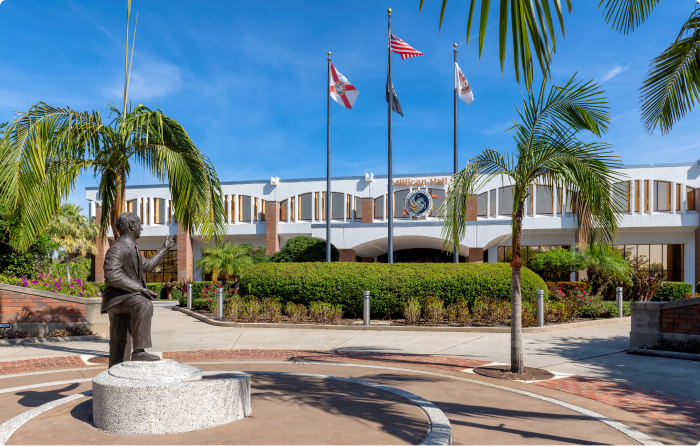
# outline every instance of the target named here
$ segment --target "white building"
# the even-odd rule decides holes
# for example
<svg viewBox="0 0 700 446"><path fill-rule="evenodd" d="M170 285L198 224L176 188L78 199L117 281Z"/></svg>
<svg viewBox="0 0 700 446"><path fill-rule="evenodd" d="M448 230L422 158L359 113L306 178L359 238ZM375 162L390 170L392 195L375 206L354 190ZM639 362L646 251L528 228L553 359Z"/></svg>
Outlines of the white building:
<svg viewBox="0 0 700 446"><path fill-rule="evenodd" d="M616 244L623 245L628 254L649 260L641 268L653 264L666 270L669 279L695 284L697 231L699 223L694 190L700 186L700 166L696 163L628 166L620 171L627 176L624 186L630 192L619 197L626 211L618 231ZM306 235L326 240L325 194L326 178L304 179L273 179L269 181L222 182L228 226L226 241L264 247L269 254L277 251L293 236ZM341 251L341 261L386 261L388 235L387 220L387 177L366 175L358 177L337 177L332 179L331 242ZM394 177L394 241L395 261L446 261L448 256L442 255L441 222L434 217L444 195L451 174L418 174ZM179 233L177 251L168 256L159 272L146 280L160 282L177 276L201 279L201 274L192 268L192 262L201 256L204 241L195 234L182 233L172 214L169 188L165 185L127 186L128 210L138 213L145 225L139 245L144 251L161 248L165 235ZM467 230L460 247L461 261L505 261L510 254L511 232L512 193L507 179L494 179L479 191L477 200L467 216ZM526 205L522 241L524 262L532 252L549 247L573 247L577 242L577 225L565 191L538 186ZM415 188L427 189L436 197L429 215L420 219L408 216L403 212L405 196ZM86 188L86 197L90 202L91 215L101 212L96 188ZM100 282L103 247L97 257L95 279Z"/></svg>

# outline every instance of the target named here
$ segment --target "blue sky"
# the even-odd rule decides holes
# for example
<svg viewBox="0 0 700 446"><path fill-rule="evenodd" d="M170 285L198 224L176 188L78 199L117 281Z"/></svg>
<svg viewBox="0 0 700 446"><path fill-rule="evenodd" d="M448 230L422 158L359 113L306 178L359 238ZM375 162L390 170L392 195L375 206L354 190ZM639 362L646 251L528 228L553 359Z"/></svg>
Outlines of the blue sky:
<svg viewBox="0 0 700 446"><path fill-rule="evenodd" d="M474 37L467 50L465 41L468 1L449 1L442 30L438 33L439 0L427 0L419 17L418 0L385 2L225 1L133 0L133 18L139 14L129 100L159 109L183 125L199 149L211 158L222 181L325 176L326 124L326 51L332 51L334 64L361 93L352 111L331 103L333 176L387 174L386 40L386 7L393 7L392 32L426 55L404 60L393 54L393 80L405 117L394 115L394 174L447 172L452 168L453 127L452 114L453 75L452 44L459 43L459 63L476 96L471 106L459 102L460 165L485 148L507 151L513 148L512 136L505 132L521 100L521 90L516 82L510 53L502 74L497 57L496 1L481 62ZM13 119L15 111L25 111L38 101L79 110L107 110L106 103L122 101L126 1L5 0L0 3L0 122ZM629 35L618 34L605 24L594 0L574 0L574 12L565 15L566 38L560 40L553 62L554 83L563 83L572 76L601 83L610 100L612 125L604 140L612 143L625 164L682 162L699 159L698 111L691 113L667 136L645 134L639 119L638 89L648 69L649 61L671 42L694 7L695 0L664 1L641 28ZM82 176L69 200L85 206L84 187L97 184L90 173ZM152 184L154 176L135 167L128 184Z"/></svg>

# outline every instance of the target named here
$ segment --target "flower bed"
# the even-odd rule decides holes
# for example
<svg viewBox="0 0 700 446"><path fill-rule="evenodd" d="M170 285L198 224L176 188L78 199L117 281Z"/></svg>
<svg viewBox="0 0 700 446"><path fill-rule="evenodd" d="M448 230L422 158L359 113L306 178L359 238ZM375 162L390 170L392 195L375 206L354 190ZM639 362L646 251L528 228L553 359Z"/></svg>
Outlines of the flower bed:
<svg viewBox="0 0 700 446"><path fill-rule="evenodd" d="M65 328L55 329L48 333L45 337L58 337L81 336L89 336L98 334L87 328L78 326L70 326ZM32 337L26 332L21 330L19 331L12 331L5 329L0 329L0 340L11 339L23 339Z"/></svg>
<svg viewBox="0 0 700 446"><path fill-rule="evenodd" d="M24 287L51 292L55 293L88 298L93 297L101 297L101 293L97 287L91 283L77 279L73 279L69 281L59 277L53 278L47 277L41 274L34 279L27 279L25 276L17 277L13 275L7 276L0 275L0 283Z"/></svg>

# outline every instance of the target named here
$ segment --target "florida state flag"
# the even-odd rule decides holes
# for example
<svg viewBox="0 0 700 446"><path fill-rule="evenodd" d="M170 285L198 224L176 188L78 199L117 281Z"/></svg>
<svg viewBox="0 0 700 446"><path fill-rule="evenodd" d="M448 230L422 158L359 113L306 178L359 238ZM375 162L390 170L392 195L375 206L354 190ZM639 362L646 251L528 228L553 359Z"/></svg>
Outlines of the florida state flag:
<svg viewBox="0 0 700 446"><path fill-rule="evenodd" d="M351 109L359 93L352 84L351 85L345 76L343 76L331 63L331 78L329 79L330 93L331 98L345 108Z"/></svg>

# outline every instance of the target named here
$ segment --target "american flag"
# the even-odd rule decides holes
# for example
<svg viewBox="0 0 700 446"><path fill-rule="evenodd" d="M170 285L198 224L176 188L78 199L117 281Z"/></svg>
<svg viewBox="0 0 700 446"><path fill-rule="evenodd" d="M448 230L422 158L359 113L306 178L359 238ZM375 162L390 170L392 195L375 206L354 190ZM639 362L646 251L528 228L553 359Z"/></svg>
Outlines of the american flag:
<svg viewBox="0 0 700 446"><path fill-rule="evenodd" d="M420 56L424 55L424 54L416 50L392 33L390 35L391 51L396 53L400 55L402 60L413 57Z"/></svg>

